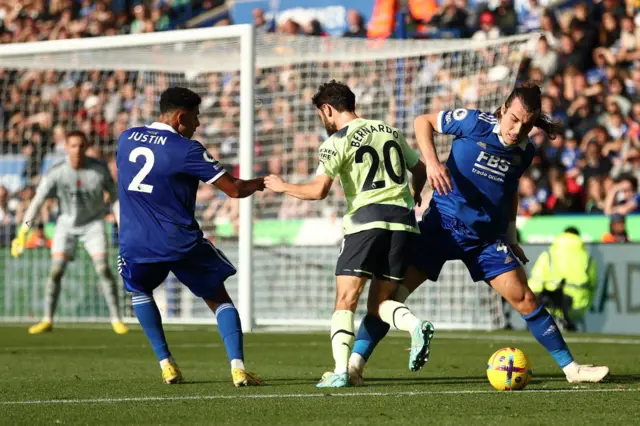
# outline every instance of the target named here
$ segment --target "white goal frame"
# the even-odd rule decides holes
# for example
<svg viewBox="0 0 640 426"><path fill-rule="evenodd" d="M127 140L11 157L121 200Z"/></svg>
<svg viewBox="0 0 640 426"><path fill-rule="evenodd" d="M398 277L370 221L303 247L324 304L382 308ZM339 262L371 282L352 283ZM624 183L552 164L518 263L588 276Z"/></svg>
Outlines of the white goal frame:
<svg viewBox="0 0 640 426"><path fill-rule="evenodd" d="M255 33L254 26L247 24L229 26L151 33L49 41L9 44L0 46L0 64L3 57L11 57L15 61L16 57L65 53L73 53L101 49L153 46L165 44L175 44L227 38L238 38L240 45L240 57L236 67L240 72L240 138L239 153L240 179L249 179L253 178L254 114ZM240 200L239 218L240 222L238 276L238 295L237 306L241 320L243 331L248 332L252 330L254 325L252 292L252 264L253 228L252 224L253 208L253 197L247 197ZM209 71L206 69L196 69L190 64L188 70L176 63L176 70L185 71ZM36 64L27 60L24 68L35 68ZM126 64L120 64L114 68L127 69ZM157 71L169 71L166 66ZM150 66L149 71L156 67ZM144 71L137 67L137 71Z"/></svg>

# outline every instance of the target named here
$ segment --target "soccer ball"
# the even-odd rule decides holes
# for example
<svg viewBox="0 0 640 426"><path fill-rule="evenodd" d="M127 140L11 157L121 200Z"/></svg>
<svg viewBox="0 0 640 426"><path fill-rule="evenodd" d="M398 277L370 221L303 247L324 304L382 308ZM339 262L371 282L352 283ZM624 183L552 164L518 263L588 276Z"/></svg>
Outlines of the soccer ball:
<svg viewBox="0 0 640 426"><path fill-rule="evenodd" d="M491 385L498 390L523 390L529 382L532 376L531 364L524 352L516 348L502 348L494 353L489 359L487 367L487 376Z"/></svg>

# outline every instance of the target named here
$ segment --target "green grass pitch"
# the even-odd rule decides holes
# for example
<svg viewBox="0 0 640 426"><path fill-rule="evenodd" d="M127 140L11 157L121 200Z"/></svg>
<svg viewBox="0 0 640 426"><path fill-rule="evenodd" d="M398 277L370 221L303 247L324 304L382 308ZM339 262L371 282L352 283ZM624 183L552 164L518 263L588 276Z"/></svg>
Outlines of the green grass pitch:
<svg viewBox="0 0 640 426"><path fill-rule="evenodd" d="M2 325L0 331L0 425L66 424L163 425L228 424L292 425L307 424L373 425L377 424L488 425L568 425L637 424L640 407L640 337L570 335L567 339L576 358L583 363L607 364L612 374L604 384L569 385L548 354L527 334L516 332L435 332L430 362L418 373L409 372L407 366L408 335L394 333L381 343L366 370L366 387L331 390L316 390L315 383L332 362L328 333L305 334L287 333L256 333L245 336L247 366L265 379L267 386L260 388L234 388L231 383L229 366L216 327L186 327L167 331L169 343L188 383L170 386L161 384L159 367L142 332L135 327L127 336L117 336L107 327L57 328L52 334L28 336L25 325ZM533 363L534 379L523 392L494 392L485 377L486 361L496 349L513 346L523 349Z"/></svg>

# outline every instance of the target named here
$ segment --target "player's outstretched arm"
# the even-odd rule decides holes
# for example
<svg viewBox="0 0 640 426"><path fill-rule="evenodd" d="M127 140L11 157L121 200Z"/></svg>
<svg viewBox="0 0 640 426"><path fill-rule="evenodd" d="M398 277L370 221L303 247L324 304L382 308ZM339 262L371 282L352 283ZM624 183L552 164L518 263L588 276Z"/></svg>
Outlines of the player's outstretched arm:
<svg viewBox="0 0 640 426"><path fill-rule="evenodd" d="M299 199L306 200L321 200L326 198L332 185L333 179L325 174L319 174L312 181L302 184L291 184L284 181L280 176L272 175L265 177L265 187L277 193L284 193Z"/></svg>
<svg viewBox="0 0 640 426"><path fill-rule="evenodd" d="M55 180L49 173L42 178L36 190L36 194L29 205L23 219L23 223L19 227L16 238L12 241L11 248L11 255L16 258L21 255L25 247L28 233L38 212L46 199L53 192L55 185Z"/></svg>
<svg viewBox="0 0 640 426"><path fill-rule="evenodd" d="M258 191L262 191L265 187L264 178L258 178L247 180L238 179L225 172L220 178L215 181L214 185L221 190L227 195L232 198L244 198L249 196Z"/></svg>
<svg viewBox="0 0 640 426"><path fill-rule="evenodd" d="M440 162L435 148L434 139L434 129L439 128L438 121L438 114L425 114L417 117L414 121L414 129L418 145L422 155L425 159L427 171L427 178L430 186L440 194L446 194L453 190L448 170L446 166Z"/></svg>

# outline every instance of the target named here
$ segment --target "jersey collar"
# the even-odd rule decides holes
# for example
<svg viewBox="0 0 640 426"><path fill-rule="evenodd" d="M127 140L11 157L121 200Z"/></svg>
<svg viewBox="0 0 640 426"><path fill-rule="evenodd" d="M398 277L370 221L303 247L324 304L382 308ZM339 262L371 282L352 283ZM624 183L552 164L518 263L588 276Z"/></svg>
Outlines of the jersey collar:
<svg viewBox="0 0 640 426"><path fill-rule="evenodd" d="M497 136L502 145L506 148L513 148L518 147L523 150L525 150L529 142L529 139L528 135L523 138L518 144L514 145L507 145L501 135L500 128L500 122L497 122L494 126L493 131Z"/></svg>
<svg viewBox="0 0 640 426"><path fill-rule="evenodd" d="M173 133L177 133L174 128L170 126L167 124L159 122L154 122L151 124L145 127L157 130L162 130L169 131Z"/></svg>

